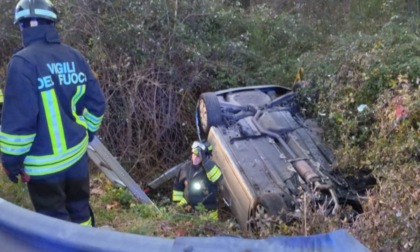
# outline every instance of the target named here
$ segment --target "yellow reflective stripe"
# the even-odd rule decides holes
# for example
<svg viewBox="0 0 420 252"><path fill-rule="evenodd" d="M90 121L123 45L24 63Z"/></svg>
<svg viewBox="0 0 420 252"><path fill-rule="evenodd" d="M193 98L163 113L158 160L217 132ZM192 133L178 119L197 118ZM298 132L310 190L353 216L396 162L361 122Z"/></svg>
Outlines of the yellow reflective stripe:
<svg viewBox="0 0 420 252"><path fill-rule="evenodd" d="M183 199L183 191L181 191L173 190L172 200L175 202L180 201Z"/></svg>
<svg viewBox="0 0 420 252"><path fill-rule="evenodd" d="M97 117L91 113L86 109L85 109L83 113L83 115L86 120L88 128L91 132L96 132L99 128L102 121L103 115L98 117Z"/></svg>
<svg viewBox="0 0 420 252"><path fill-rule="evenodd" d="M211 210L213 211L209 211L209 217L214 220L218 220L218 210Z"/></svg>
<svg viewBox="0 0 420 252"><path fill-rule="evenodd" d="M1 88L0 91L0 103L3 103L4 101L4 96Z"/></svg>
<svg viewBox="0 0 420 252"><path fill-rule="evenodd" d="M2 152L7 154L14 155L21 155L27 153L31 148L36 134L24 135L13 135L2 132L0 132L0 148Z"/></svg>
<svg viewBox="0 0 420 252"><path fill-rule="evenodd" d="M208 179L213 182L217 181L220 177L222 175L220 169L215 165L207 174Z"/></svg>
<svg viewBox="0 0 420 252"><path fill-rule="evenodd" d="M15 135L9 134L2 132L0 132L0 140L3 144L4 143L12 145L23 145L32 143L36 135L37 134L21 135Z"/></svg>
<svg viewBox="0 0 420 252"><path fill-rule="evenodd" d="M187 201L186 199L182 197L182 199L176 204L181 206L189 203Z"/></svg>
<svg viewBox="0 0 420 252"><path fill-rule="evenodd" d="M217 167L215 164L211 170L207 172L207 177L210 179L213 175L214 177L214 175L217 171Z"/></svg>
<svg viewBox="0 0 420 252"><path fill-rule="evenodd" d="M72 108L72 112L73 116L75 119L76 123L84 127L85 128L87 128L86 122L83 116L81 116L77 115L76 110L76 105L77 103L84 94L86 89L86 86L84 85L81 85L77 86L76 94L73 97L71 102Z"/></svg>
<svg viewBox="0 0 420 252"><path fill-rule="evenodd" d="M56 94L54 88L46 91L41 92L41 95L46 116L51 143L53 151L56 154L65 152L67 150L66 141L64 135L64 131L62 123L61 115Z"/></svg>
<svg viewBox="0 0 420 252"><path fill-rule="evenodd" d="M58 172L65 169L69 167L75 163L86 153L88 144L88 136L86 135L84 139L77 145L69 149L64 153L42 156L27 156L24 162L26 174L33 176L37 176L49 174Z"/></svg>
<svg viewBox="0 0 420 252"><path fill-rule="evenodd" d="M80 223L81 226L90 226L91 228L92 224L92 221L90 217L87 221Z"/></svg>
<svg viewBox="0 0 420 252"><path fill-rule="evenodd" d="M7 146L3 144L1 144L1 148L0 148L2 153L4 153L12 155L21 155L29 152L32 146L32 144L30 144L23 146L18 146L20 147L14 146Z"/></svg>

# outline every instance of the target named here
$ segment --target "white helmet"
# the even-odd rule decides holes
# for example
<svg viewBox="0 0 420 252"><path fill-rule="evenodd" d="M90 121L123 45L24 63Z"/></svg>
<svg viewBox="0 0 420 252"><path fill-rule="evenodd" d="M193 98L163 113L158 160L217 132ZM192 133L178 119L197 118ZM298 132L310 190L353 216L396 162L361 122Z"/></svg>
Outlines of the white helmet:
<svg viewBox="0 0 420 252"><path fill-rule="evenodd" d="M192 149L192 153L196 154L201 157L207 156L211 154L212 150L212 145L207 142L194 141L191 147Z"/></svg>

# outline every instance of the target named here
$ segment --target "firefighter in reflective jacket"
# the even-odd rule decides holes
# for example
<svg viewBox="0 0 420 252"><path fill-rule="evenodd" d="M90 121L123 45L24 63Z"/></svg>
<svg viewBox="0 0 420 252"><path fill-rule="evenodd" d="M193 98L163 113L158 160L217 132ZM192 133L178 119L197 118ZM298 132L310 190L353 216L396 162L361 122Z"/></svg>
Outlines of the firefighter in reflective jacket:
<svg viewBox="0 0 420 252"><path fill-rule="evenodd" d="M0 140L3 168L12 182L18 182L19 175L26 182L34 209L38 212L53 217L88 226L93 226L93 215L89 205L89 181L87 148L100 126L105 109L105 100L98 82L84 57L76 50L61 43L55 24L57 20L57 11L49 0L20 0L15 9L15 24L19 24L24 47L13 55L9 64L5 89Z"/></svg>
<svg viewBox="0 0 420 252"><path fill-rule="evenodd" d="M180 168L173 187L173 201L178 203L178 205L184 206L188 205L193 208L202 203L206 209L210 211L211 218L218 220L217 205L217 193L218 187L217 182L221 179L222 175L221 171L215 163L209 159L212 150L212 146L206 142L195 141L192 146L192 160L186 163Z"/></svg>

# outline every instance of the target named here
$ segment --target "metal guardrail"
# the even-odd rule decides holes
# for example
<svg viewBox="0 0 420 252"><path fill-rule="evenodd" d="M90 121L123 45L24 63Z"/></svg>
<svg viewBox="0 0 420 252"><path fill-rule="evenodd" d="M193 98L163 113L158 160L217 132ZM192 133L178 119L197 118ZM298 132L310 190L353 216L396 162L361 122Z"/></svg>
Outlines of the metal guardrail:
<svg viewBox="0 0 420 252"><path fill-rule="evenodd" d="M154 205L156 210L159 211L155 204L153 202L140 187L132 178L116 159L108 150L99 139L95 136L93 140L89 143L88 150L88 156L114 184L121 186L125 186L132 193L134 197L142 203Z"/></svg>
<svg viewBox="0 0 420 252"><path fill-rule="evenodd" d="M151 181L147 183L147 187L153 190L156 189L162 184L172 179L176 176L180 169L185 163L189 162L189 160L188 160L176 165L169 169L158 177Z"/></svg>

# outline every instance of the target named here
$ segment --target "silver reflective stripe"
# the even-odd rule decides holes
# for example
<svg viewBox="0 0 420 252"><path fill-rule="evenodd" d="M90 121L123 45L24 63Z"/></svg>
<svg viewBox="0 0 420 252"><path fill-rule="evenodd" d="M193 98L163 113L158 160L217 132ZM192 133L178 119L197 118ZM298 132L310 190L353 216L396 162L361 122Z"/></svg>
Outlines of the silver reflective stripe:
<svg viewBox="0 0 420 252"><path fill-rule="evenodd" d="M65 139L60 110L58 105L58 101L54 89L49 90L41 92L42 99L47 121L53 152L56 154L66 152L67 148L66 139Z"/></svg>
<svg viewBox="0 0 420 252"><path fill-rule="evenodd" d="M85 118L87 123L88 129L92 132L96 132L99 128L102 121L103 116L97 117L91 113L86 109L85 109L83 113L83 115Z"/></svg>
<svg viewBox="0 0 420 252"><path fill-rule="evenodd" d="M35 9L34 12L36 15L40 15L50 17L54 19L57 19L57 15L53 12L48 10L40 9Z"/></svg>
<svg viewBox="0 0 420 252"><path fill-rule="evenodd" d="M1 151L4 153L12 155L21 155L26 153L29 152L35 137L35 134L27 135L13 135L2 132L0 132L0 143Z"/></svg>
<svg viewBox="0 0 420 252"><path fill-rule="evenodd" d="M30 13L30 11L31 10L28 9L20 11L15 14L15 20L19 20L18 19L29 15Z"/></svg>
<svg viewBox="0 0 420 252"><path fill-rule="evenodd" d="M68 152L59 155L37 156L27 156L24 163L26 173L31 176L39 176L58 172L63 170L69 167L81 159L87 150L88 142L88 136L86 136L81 143L69 149Z"/></svg>
<svg viewBox="0 0 420 252"><path fill-rule="evenodd" d="M21 155L26 153L30 150L32 145L25 147L6 147L2 145L1 148L1 152L12 155Z"/></svg>
<svg viewBox="0 0 420 252"><path fill-rule="evenodd" d="M4 142L8 142L10 144L27 144L32 143L35 137L35 134L27 135L13 135L2 132L0 134L0 141Z"/></svg>
<svg viewBox="0 0 420 252"><path fill-rule="evenodd" d="M75 154L81 149L87 148L88 137L86 136L81 143L69 149L67 152L63 153L44 156L27 156L25 159L25 164L31 165L52 164L59 162L68 158L73 155L77 155Z"/></svg>
<svg viewBox="0 0 420 252"><path fill-rule="evenodd" d="M85 85L79 85L77 88L76 94L73 97L71 102L72 106L72 113L75 119L76 123L77 123L85 128L87 128L87 126L85 118L81 115L77 115L76 109L76 105L77 103L85 93Z"/></svg>

